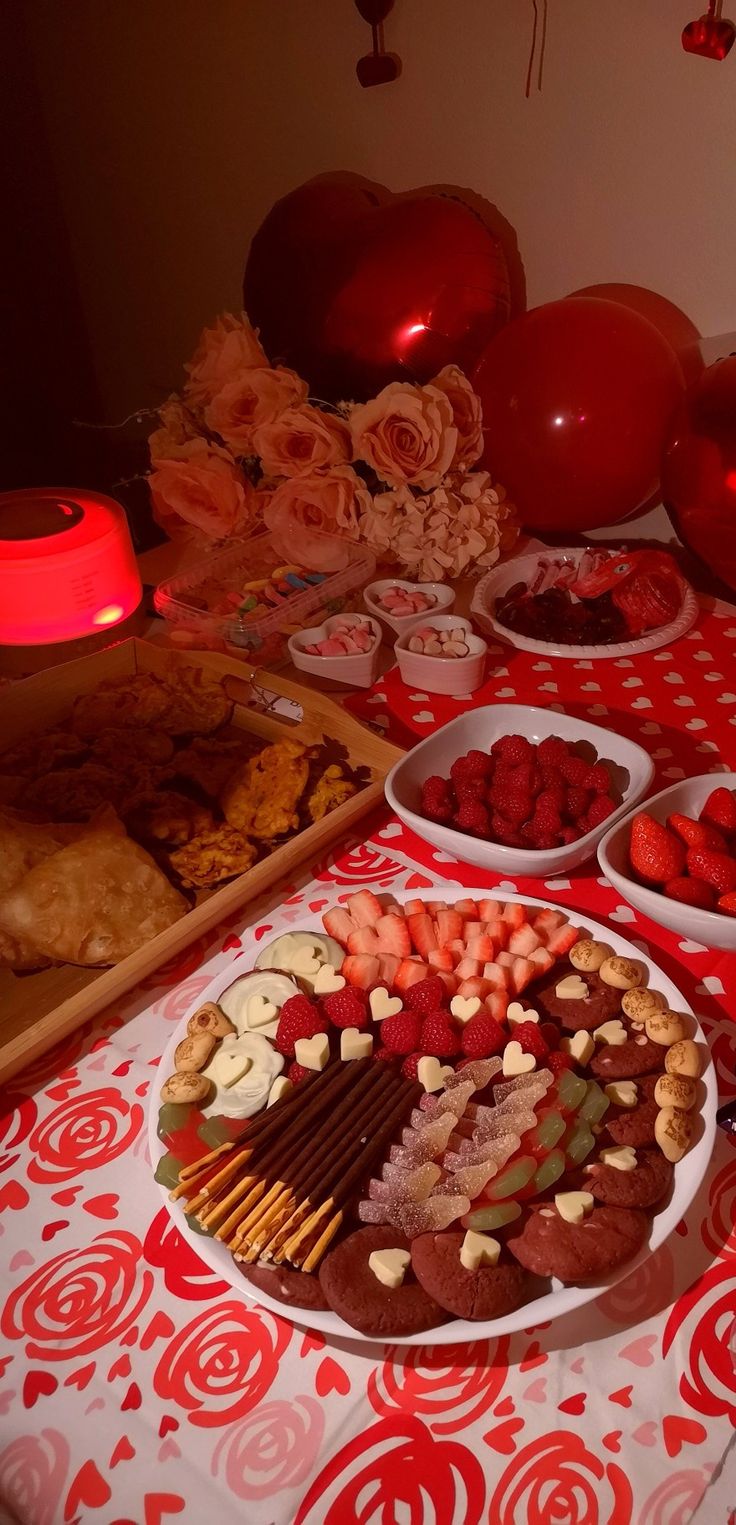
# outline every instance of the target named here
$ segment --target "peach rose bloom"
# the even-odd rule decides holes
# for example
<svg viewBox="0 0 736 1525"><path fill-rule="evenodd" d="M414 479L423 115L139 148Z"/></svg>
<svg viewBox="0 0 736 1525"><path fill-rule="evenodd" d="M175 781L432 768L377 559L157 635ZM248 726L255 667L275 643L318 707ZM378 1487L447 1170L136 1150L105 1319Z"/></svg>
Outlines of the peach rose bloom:
<svg viewBox="0 0 736 1525"><path fill-rule="evenodd" d="M210 539L217 540L246 533L252 524L255 510L255 494L253 488L227 452L208 446L205 441L199 440L182 447L176 459L159 461L149 480L155 517L167 530L181 521Z"/></svg>
<svg viewBox="0 0 736 1525"><path fill-rule="evenodd" d="M452 407L454 424L458 435L456 451L452 464L452 470L467 469L479 459L483 451L482 408L480 399L461 370L456 365L447 365L430 381L430 386L444 393Z"/></svg>
<svg viewBox="0 0 736 1525"><path fill-rule="evenodd" d="M199 433L194 417L176 396L171 396L158 411L160 427L149 436L148 444L151 462L155 465L160 460L168 459L187 458L186 446L199 437Z"/></svg>
<svg viewBox="0 0 736 1525"><path fill-rule="evenodd" d="M186 393L190 400L201 405L208 402L229 382L238 376L243 370L267 366L268 362L256 333L245 314L235 315L227 313L216 321L214 327L203 330L193 359L185 368L188 374Z"/></svg>
<svg viewBox="0 0 736 1525"><path fill-rule="evenodd" d="M349 420L353 444L353 459L364 461L373 468L381 481L397 488L408 484L426 490L436 487L450 468L455 455L458 437L450 401L443 392L431 386L421 387L405 383L391 383L374 399L352 409Z"/></svg>
<svg viewBox="0 0 736 1525"><path fill-rule="evenodd" d="M273 534L280 553L292 557L296 554L302 563L317 570L331 571L340 569L348 563L344 546L324 546L310 534L314 530L353 539L357 535L359 514L367 510L372 499L351 466L340 465L328 472L287 479L277 486L263 515L265 524Z"/></svg>
<svg viewBox="0 0 736 1525"><path fill-rule="evenodd" d="M297 407L306 401L308 386L291 369L280 367L247 369L223 387L204 410L205 421L209 429L218 434L236 455L254 454L254 431L261 426L275 421L284 411Z"/></svg>
<svg viewBox="0 0 736 1525"><path fill-rule="evenodd" d="M261 458L265 471L274 476L299 477L349 461L351 454L351 442L350 433L344 421L305 402L301 407L287 409L274 421L260 426L254 431L253 440L254 449Z"/></svg>

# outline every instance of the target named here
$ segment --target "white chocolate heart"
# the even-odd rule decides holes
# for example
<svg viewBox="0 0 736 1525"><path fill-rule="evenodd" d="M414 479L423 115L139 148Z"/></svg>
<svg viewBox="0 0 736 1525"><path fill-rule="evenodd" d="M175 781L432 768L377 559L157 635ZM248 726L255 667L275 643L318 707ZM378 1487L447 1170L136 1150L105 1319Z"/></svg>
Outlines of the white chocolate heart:
<svg viewBox="0 0 736 1525"><path fill-rule="evenodd" d="M391 1016L395 1015L402 1010L403 1004L401 997L390 997L387 988L380 986L370 992L369 1001L371 1013L374 1020L379 1022Z"/></svg>
<svg viewBox="0 0 736 1525"><path fill-rule="evenodd" d="M306 1068L321 1071L325 1068L329 1058L329 1040L327 1034L319 1033L309 1038L297 1039L295 1043L295 1058L297 1062Z"/></svg>
<svg viewBox="0 0 736 1525"><path fill-rule="evenodd" d="M536 1061L534 1055L525 1053L517 1040L513 1040L507 1044L503 1054L503 1067L502 1071L505 1078L513 1078L532 1071L536 1068Z"/></svg>
<svg viewBox="0 0 736 1525"><path fill-rule="evenodd" d="M482 1002L478 997L464 997L457 995L452 998L450 1005L450 1010L453 1016L463 1025L476 1015L481 1008Z"/></svg>
<svg viewBox="0 0 736 1525"><path fill-rule="evenodd" d="M500 1242L491 1236L468 1229L460 1249L460 1261L464 1268L472 1272L483 1266L495 1266L499 1260L501 1248Z"/></svg>
<svg viewBox="0 0 736 1525"><path fill-rule="evenodd" d="M343 1061L350 1061L370 1057L373 1051L373 1038L370 1033L361 1031L353 1026L342 1030L340 1044L340 1056Z"/></svg>
<svg viewBox="0 0 736 1525"><path fill-rule="evenodd" d="M448 1077L454 1073L452 1066L443 1066L435 1056L424 1056L418 1061L417 1072L417 1077L425 1092L436 1092L443 1088Z"/></svg>
<svg viewBox="0 0 736 1525"><path fill-rule="evenodd" d="M595 1047L594 1041L590 1034L584 1031L580 1031L571 1036L560 1040L560 1049L581 1065L587 1064L594 1053Z"/></svg>
<svg viewBox="0 0 736 1525"><path fill-rule="evenodd" d="M372 1252L369 1257L368 1264L370 1269L379 1282L391 1289L395 1289L402 1285L406 1271L411 1259L410 1251L398 1248L391 1248Z"/></svg>
<svg viewBox="0 0 736 1525"><path fill-rule="evenodd" d="M257 1029L269 1025L278 1015L278 1008L263 995L256 993L248 998L245 1009L245 1021L248 1029Z"/></svg>
<svg viewBox="0 0 736 1525"><path fill-rule="evenodd" d="M290 1093L293 1089L293 1084L285 1075L279 1075L274 1081L270 1089L267 1101L267 1108L271 1107L284 1096Z"/></svg>
<svg viewBox="0 0 736 1525"><path fill-rule="evenodd" d="M595 1042L611 1046L621 1046L627 1042L627 1034L623 1023L618 1019L610 1019L594 1031Z"/></svg>
<svg viewBox="0 0 736 1525"><path fill-rule="evenodd" d="M589 994L588 986L578 973L564 977L555 987L555 994L559 999L576 1000L586 999Z"/></svg>
<svg viewBox="0 0 736 1525"><path fill-rule="evenodd" d="M297 950L292 960L291 971L297 975L312 976L317 974L321 967L321 961L316 955L316 946L310 947L306 946Z"/></svg>
<svg viewBox="0 0 736 1525"><path fill-rule="evenodd" d="M537 1011L532 1009L524 1010L519 1002L511 1002L507 1009L506 1015L508 1024L510 1028L514 1027L525 1021L539 1023L540 1019Z"/></svg>
<svg viewBox="0 0 736 1525"><path fill-rule="evenodd" d="M313 981L313 992L318 995L328 994L341 990L346 985L346 979L331 965L326 963L319 966Z"/></svg>
<svg viewBox="0 0 736 1525"><path fill-rule="evenodd" d="M622 1172L628 1173L636 1169L637 1163L635 1149L630 1145L605 1148L601 1150L600 1158L602 1163L610 1166Z"/></svg>
<svg viewBox="0 0 736 1525"><path fill-rule="evenodd" d="M636 1107L638 1100L638 1090L635 1082L628 1080L618 1080L608 1083L604 1088L605 1094L612 1103L622 1108L629 1109Z"/></svg>
<svg viewBox="0 0 736 1525"><path fill-rule="evenodd" d="M581 1224L586 1214L592 1210L594 1203L593 1195L585 1191L571 1191L556 1194L554 1199L557 1210L561 1217L566 1221L573 1224Z"/></svg>

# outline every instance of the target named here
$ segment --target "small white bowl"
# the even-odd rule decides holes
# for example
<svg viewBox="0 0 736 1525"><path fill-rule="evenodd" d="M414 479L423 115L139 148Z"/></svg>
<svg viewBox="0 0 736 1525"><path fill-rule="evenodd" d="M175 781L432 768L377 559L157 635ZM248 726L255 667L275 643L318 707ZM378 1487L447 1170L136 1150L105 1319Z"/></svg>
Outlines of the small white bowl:
<svg viewBox="0 0 736 1525"><path fill-rule="evenodd" d="M470 621L462 617L448 614L434 615L427 613L421 622L439 630L462 627L469 650L468 656L455 658L434 656L409 651L408 644L414 633L417 621L397 639L394 648L403 682L429 692L440 694L470 694L480 687L484 680L487 642L474 633Z"/></svg>
<svg viewBox="0 0 736 1525"><path fill-rule="evenodd" d="M632 810L605 834L598 848L598 858L602 871L622 897L636 909L656 923L706 946L736 952L736 918L681 903L639 883L631 877L628 854ZM724 787L736 792L736 773L709 773L680 781L646 801L646 811L663 825L670 814L679 813L697 818L709 794L717 787Z"/></svg>
<svg viewBox="0 0 736 1525"><path fill-rule="evenodd" d="M387 802L404 823L425 840L454 857L484 869L512 875L548 877L571 870L593 856L610 823L622 820L645 795L654 774L654 765L644 749L624 737L574 717L526 705L494 704L465 712L410 750L389 772L385 786ZM582 757L605 762L612 768L614 782L622 796L622 803L606 821L574 843L553 849L516 848L487 841L428 820L419 813L421 784L431 775L449 776L450 767L457 757L472 749L489 751L494 741L506 734L520 734L536 744L552 734L574 744Z"/></svg>
<svg viewBox="0 0 736 1525"><path fill-rule="evenodd" d="M363 597L367 609L379 622L389 635L400 635L418 621L428 620L441 613L447 613L454 607L455 591L443 583L416 583L397 578L389 578L372 582L364 590ZM417 614L395 617L382 607L378 601L382 594L395 587L411 592L422 592L436 600L432 608Z"/></svg>
<svg viewBox="0 0 736 1525"><path fill-rule="evenodd" d="M370 687L376 676L381 639L381 631L377 621L370 616L357 615L334 615L317 627L312 627L292 634L288 641L288 648L292 661L297 668L318 676L323 676L355 688ZM364 653L340 656L325 656L312 654L303 649L308 645L316 644L331 635L341 625L354 625L368 622L374 637L373 647Z"/></svg>

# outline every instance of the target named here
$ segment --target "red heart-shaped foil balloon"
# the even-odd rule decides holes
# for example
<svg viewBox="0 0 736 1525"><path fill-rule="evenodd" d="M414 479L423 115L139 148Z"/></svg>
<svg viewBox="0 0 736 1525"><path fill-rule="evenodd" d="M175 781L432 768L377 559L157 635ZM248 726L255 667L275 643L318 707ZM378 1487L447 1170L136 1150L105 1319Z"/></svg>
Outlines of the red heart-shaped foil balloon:
<svg viewBox="0 0 736 1525"><path fill-rule="evenodd" d="M469 372L491 337L507 321L510 311L509 269L502 242L469 206L447 194L415 191L395 196L381 186L347 175L308 182L277 202L254 237L244 276L244 304L270 358L291 365L309 381L313 394L326 399L367 399L392 379L427 381L450 361Z"/></svg>
<svg viewBox="0 0 736 1525"><path fill-rule="evenodd" d="M736 37L736 28L732 22L724 18L718 18L713 15L705 14L685 27L682 34L682 44L685 51L718 60L723 60L729 52Z"/></svg>

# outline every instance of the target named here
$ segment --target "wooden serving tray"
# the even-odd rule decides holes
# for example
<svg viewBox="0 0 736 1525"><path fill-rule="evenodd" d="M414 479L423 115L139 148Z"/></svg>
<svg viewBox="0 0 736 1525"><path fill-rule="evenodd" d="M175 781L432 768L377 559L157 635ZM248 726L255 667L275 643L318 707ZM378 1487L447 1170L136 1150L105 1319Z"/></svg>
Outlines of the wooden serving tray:
<svg viewBox="0 0 736 1525"><path fill-rule="evenodd" d="M0 1082L7 1079L121 996L234 911L260 899L278 882L293 876L301 864L314 859L382 800L384 775L403 753L362 725L329 697L270 672L260 672L234 659L209 652L181 653L134 639L26 679L3 693L0 735L5 750L30 733L55 726L69 714L74 699L104 681L143 672L165 675L184 667L200 669L222 679L228 696L235 701L232 725L268 742L290 736L311 745L327 737L345 746L349 765L368 769L371 781L350 799L276 849L247 872L210 893L174 925L114 967L97 971L67 964L20 976L0 969ZM298 723L274 710L277 702L293 715L302 713Z"/></svg>

